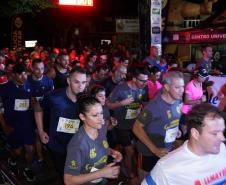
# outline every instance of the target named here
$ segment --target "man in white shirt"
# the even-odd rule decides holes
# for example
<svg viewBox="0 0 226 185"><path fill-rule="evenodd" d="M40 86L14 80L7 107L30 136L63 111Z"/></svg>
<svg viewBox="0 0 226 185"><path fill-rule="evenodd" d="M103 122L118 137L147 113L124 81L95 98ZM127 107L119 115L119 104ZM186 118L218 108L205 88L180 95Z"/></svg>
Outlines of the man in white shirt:
<svg viewBox="0 0 226 185"><path fill-rule="evenodd" d="M141 185L226 185L226 148L224 143L225 139L224 135L225 127L224 114L217 108L209 104L202 103L193 107L186 118L186 122L188 127L189 138L182 146L160 159L148 176L146 176Z"/></svg>

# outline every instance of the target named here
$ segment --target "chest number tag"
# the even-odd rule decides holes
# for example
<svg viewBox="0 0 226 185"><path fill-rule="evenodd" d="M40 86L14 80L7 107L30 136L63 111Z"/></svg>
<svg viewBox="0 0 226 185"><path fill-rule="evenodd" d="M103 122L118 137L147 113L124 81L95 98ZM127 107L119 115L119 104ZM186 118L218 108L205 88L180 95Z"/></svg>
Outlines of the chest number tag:
<svg viewBox="0 0 226 185"><path fill-rule="evenodd" d="M79 127L80 121L81 120L75 119L69 119L61 117L60 117L58 122L57 131L60 132L69 133L73 134L77 132Z"/></svg>
<svg viewBox="0 0 226 185"><path fill-rule="evenodd" d="M15 111L27 111L29 108L29 99L15 99L15 103L14 108Z"/></svg>
<svg viewBox="0 0 226 185"><path fill-rule="evenodd" d="M127 111L125 119L133 119L137 118L137 117L139 114L141 110L140 108L134 110L132 109L127 109Z"/></svg>

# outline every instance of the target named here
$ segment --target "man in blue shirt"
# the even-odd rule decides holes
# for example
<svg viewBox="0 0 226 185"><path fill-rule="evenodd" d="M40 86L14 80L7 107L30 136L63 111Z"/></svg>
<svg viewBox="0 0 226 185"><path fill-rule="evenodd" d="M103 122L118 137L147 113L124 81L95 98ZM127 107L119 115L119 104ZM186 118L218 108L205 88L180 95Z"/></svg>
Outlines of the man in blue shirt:
<svg viewBox="0 0 226 185"><path fill-rule="evenodd" d="M148 63L146 64L150 67L157 66L158 62L157 60L158 52L158 48L155 46L151 46L150 49L150 55L148 56L144 59L144 63Z"/></svg>
<svg viewBox="0 0 226 185"><path fill-rule="evenodd" d="M179 123L180 115L180 102L181 102L184 90L184 86L183 73L176 71L168 71L163 77L162 83L163 85L163 89L161 94L159 94L145 106L143 110L138 117L133 126L133 131L139 140L136 145L141 163L139 166L139 179L142 180L146 174L150 171L157 161L160 158L165 155L168 151L172 150L173 144L176 139L178 132Z"/></svg>
<svg viewBox="0 0 226 185"><path fill-rule="evenodd" d="M202 54L202 58L197 61L196 68L197 69L201 67L206 69L207 72L210 73L212 66L213 48L212 50L212 47L209 45L205 45L201 48Z"/></svg>
<svg viewBox="0 0 226 185"><path fill-rule="evenodd" d="M34 59L32 62L32 74L28 76L27 80L25 83L25 87L26 91L30 93L33 101L35 103L43 98L44 94L48 92L53 90L54 88L53 84L53 80L48 77L45 75L44 74L44 64L42 60L38 59ZM43 159L42 149L42 145L40 141L40 139L37 133L36 134L36 143L35 141L37 154L39 164L42 165Z"/></svg>
<svg viewBox="0 0 226 185"><path fill-rule="evenodd" d="M25 148L25 158L27 163L25 168L23 174L27 181L33 181L35 178L33 173L31 169L31 165L33 158L34 150L33 146L34 140L34 120L33 113L30 106L32 106L30 93L27 92L24 85L27 78L26 69L22 63L19 63L14 66L13 71L13 77L12 81L9 81L5 84L0 86L0 96L2 99L4 110L4 114L5 115L1 114L1 126L3 130L7 137L7 142L12 148L11 157L8 162L11 169L15 175L18 175L17 160L18 156L21 155L23 147Z"/></svg>
<svg viewBox="0 0 226 185"><path fill-rule="evenodd" d="M35 106L35 117L39 135L41 140L44 144L48 144L48 146L51 151L54 163L58 172L63 175L64 166L65 162L67 145L71 138L78 130L80 126L80 122L77 110L77 95L85 90L86 82L86 71L80 67L76 67L71 70L69 77L67 79L68 87L61 89L59 89L45 95L43 99L40 103L40 106ZM43 122L43 111L47 111L50 112L49 121L49 133L45 133Z"/></svg>

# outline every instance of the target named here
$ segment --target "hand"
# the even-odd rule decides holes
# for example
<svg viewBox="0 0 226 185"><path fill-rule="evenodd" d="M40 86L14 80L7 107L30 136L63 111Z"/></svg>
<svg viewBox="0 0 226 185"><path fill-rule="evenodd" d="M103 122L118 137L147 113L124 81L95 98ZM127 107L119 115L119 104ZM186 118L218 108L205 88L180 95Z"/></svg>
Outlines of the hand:
<svg viewBox="0 0 226 185"><path fill-rule="evenodd" d="M4 134L8 135L14 131L14 128L7 126L3 126L5 127L2 127Z"/></svg>
<svg viewBox="0 0 226 185"><path fill-rule="evenodd" d="M109 164L103 168L101 170L103 174L102 177L108 178L110 179L114 179L118 178L118 176L120 172L120 166L118 166L116 165L115 167L115 163L111 163Z"/></svg>
<svg viewBox="0 0 226 185"><path fill-rule="evenodd" d="M178 130L176 138L180 138L183 134L182 134L181 130Z"/></svg>
<svg viewBox="0 0 226 185"><path fill-rule="evenodd" d="M110 117L110 122L113 127L117 125L118 123L116 118L112 117Z"/></svg>
<svg viewBox="0 0 226 185"><path fill-rule="evenodd" d="M160 158L164 156L168 153L167 149L163 148L156 148L153 152L154 154Z"/></svg>
<svg viewBox="0 0 226 185"><path fill-rule="evenodd" d="M123 158L121 153L119 151L111 149L111 154L110 155L114 158L114 162L121 162L122 158Z"/></svg>
<svg viewBox="0 0 226 185"><path fill-rule="evenodd" d="M124 106L131 104L133 101L134 103L134 100L132 96L129 97L125 99L120 102L121 105Z"/></svg>
<svg viewBox="0 0 226 185"><path fill-rule="evenodd" d="M38 133L40 134L39 135L42 143L47 144L49 141L49 137L47 133L43 131Z"/></svg>

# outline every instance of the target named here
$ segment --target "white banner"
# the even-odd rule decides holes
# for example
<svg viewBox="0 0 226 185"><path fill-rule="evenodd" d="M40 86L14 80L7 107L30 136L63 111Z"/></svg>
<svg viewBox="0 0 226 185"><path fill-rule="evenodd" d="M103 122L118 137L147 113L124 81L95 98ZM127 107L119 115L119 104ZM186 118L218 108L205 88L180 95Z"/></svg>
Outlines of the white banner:
<svg viewBox="0 0 226 185"><path fill-rule="evenodd" d="M132 33L138 33L139 31L139 23L138 19L116 19L116 32Z"/></svg>
<svg viewBox="0 0 226 185"><path fill-rule="evenodd" d="M161 27L162 21L161 14L162 8L161 0L151 0L151 8L150 12L151 30L151 46L156 46L159 50L159 54L161 54Z"/></svg>
<svg viewBox="0 0 226 185"><path fill-rule="evenodd" d="M226 104L226 97L223 93L223 91L226 92L226 90L224 90L226 87L226 77L209 76L209 81L213 81L213 85L208 87L207 89L208 93L208 102L215 106L221 108L219 109L223 110Z"/></svg>

